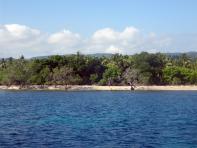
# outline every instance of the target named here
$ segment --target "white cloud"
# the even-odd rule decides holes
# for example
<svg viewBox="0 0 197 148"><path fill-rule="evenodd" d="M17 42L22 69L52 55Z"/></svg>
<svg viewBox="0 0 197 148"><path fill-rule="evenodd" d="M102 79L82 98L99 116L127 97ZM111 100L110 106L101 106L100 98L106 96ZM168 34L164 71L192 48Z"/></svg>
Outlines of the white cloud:
<svg viewBox="0 0 197 148"><path fill-rule="evenodd" d="M49 36L48 41L50 44L61 44L66 46L70 46L74 45L80 41L80 35L76 33L72 33L71 31L67 30L63 30L63 31L55 33Z"/></svg>
<svg viewBox="0 0 197 148"><path fill-rule="evenodd" d="M112 45L108 48L107 48L105 52L108 53L124 53L122 52L124 51L119 48Z"/></svg>
<svg viewBox="0 0 197 148"><path fill-rule="evenodd" d="M138 36L139 30L137 28L133 27L127 27L123 30L124 31L120 33L120 39L125 40L126 39L128 40L133 39L137 34Z"/></svg>
<svg viewBox="0 0 197 148"><path fill-rule="evenodd" d="M137 41L140 35L140 31L137 28L133 27L127 27L122 31L118 31L114 30L111 28L107 28L101 29L96 31L89 40L87 47L88 51L104 52L108 52L115 53L113 52L121 53L125 53L126 50L132 48Z"/></svg>
<svg viewBox="0 0 197 148"><path fill-rule="evenodd" d="M83 42L79 34L75 33L74 33L69 30L64 29L63 31L58 32L51 34L48 38L48 42L49 46L53 47L52 53L50 54L61 54L76 53L79 47L80 49L80 46L83 46L82 43Z"/></svg>
<svg viewBox="0 0 197 148"><path fill-rule="evenodd" d="M116 31L110 28L106 28L99 30L94 33L92 37L92 41L95 43L116 43L117 41L121 41L130 40L134 38L138 33L139 32L137 28L132 27L128 27L126 28L121 32Z"/></svg>
<svg viewBox="0 0 197 148"><path fill-rule="evenodd" d="M197 48L197 34L179 35L178 36L172 35L159 35L153 32L147 33L142 32L138 29L134 27L127 27L121 31L118 31L111 28L106 28L95 31L91 36L87 38L81 37L78 33L74 33L69 30L65 30L49 34L33 28L24 25L14 24L9 24L5 25L0 25L0 57L10 57L8 56L18 57L23 54L27 57L56 54L62 54L75 53L80 50L83 53L120 53L127 54L138 53L142 51L155 52L177 52L190 50L195 51Z"/></svg>
<svg viewBox="0 0 197 148"><path fill-rule="evenodd" d="M102 29L95 32L92 37L92 41L96 43L111 42L113 42L117 40L117 36L120 34L117 32L116 32L110 28L104 28L106 29Z"/></svg>
<svg viewBox="0 0 197 148"><path fill-rule="evenodd" d="M10 56L17 57L21 55L22 54L28 54L32 52L35 47L35 46L40 45L44 43L43 41L45 37L44 36L39 30L28 27L23 25L15 24L10 24L6 25L0 25L0 53L1 57L6 57Z"/></svg>
<svg viewBox="0 0 197 148"><path fill-rule="evenodd" d="M92 51L90 50L101 52L110 52L115 53L113 52L128 54L139 52L143 51L143 50L147 51L152 52L159 47L159 49L170 42L170 41L171 40L164 36L162 37L157 37L157 35L153 32L149 34L144 34L138 29L134 27L126 27L124 30L120 31L116 31L110 28L107 28L101 29L95 32L89 41L87 47L88 45L88 51Z"/></svg>
<svg viewBox="0 0 197 148"><path fill-rule="evenodd" d="M16 42L24 40L22 41L24 41L30 38L35 38L39 36L40 35L40 31L35 29L32 29L26 26L22 25L15 24L11 24L9 25L0 25L0 36L1 40L0 41L4 43L9 42Z"/></svg>
<svg viewBox="0 0 197 148"><path fill-rule="evenodd" d="M23 25L15 24L9 24L7 25L0 25L0 57L7 57L11 56L14 57L18 57L23 54L27 57L29 57L43 55L58 54L62 54L74 52L72 49L80 43L80 38L79 34L74 33L70 32L72 31L66 30L52 34L48 34L40 31L41 30L34 29Z"/></svg>
<svg viewBox="0 0 197 148"><path fill-rule="evenodd" d="M32 29L26 26L22 25L15 24L11 24L9 25L5 25L5 29L10 33L10 35L14 36L12 37L24 38L28 37L30 35L34 35L36 36L40 34L40 31L35 29Z"/></svg>

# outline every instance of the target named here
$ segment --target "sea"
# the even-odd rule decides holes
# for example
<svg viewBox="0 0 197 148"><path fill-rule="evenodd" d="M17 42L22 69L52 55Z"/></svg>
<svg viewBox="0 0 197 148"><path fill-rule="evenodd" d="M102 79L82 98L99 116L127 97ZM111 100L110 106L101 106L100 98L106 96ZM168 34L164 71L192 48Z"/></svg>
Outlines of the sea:
<svg viewBox="0 0 197 148"><path fill-rule="evenodd" d="M2 91L0 93L0 148L86 148L197 148L197 91Z"/></svg>

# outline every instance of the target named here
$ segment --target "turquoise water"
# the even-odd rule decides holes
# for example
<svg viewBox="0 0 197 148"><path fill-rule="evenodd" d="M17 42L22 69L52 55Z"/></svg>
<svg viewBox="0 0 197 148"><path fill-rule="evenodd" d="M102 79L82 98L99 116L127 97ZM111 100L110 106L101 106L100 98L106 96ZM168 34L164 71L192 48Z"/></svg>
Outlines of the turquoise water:
<svg viewBox="0 0 197 148"><path fill-rule="evenodd" d="M146 147L153 148L197 148L197 92L193 91L187 91L183 92L179 91L167 92L169 91L155 92L137 92L117 91L113 92L107 91L68 92L54 91L0 91L0 148L12 147L27 148L29 147L34 148L44 147L59 148L63 147L90 148L95 147L100 148L125 148L123 147L136 148Z"/></svg>

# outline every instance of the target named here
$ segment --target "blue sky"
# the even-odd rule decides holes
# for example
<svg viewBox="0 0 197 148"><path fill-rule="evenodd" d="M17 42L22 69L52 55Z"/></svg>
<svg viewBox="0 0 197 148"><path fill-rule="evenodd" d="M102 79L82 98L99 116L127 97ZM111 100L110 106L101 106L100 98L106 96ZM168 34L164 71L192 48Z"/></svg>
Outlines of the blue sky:
<svg viewBox="0 0 197 148"><path fill-rule="evenodd" d="M16 24L28 27L30 29L38 29L41 33L49 36L62 31L65 32L65 30L71 33L77 34L83 38L83 42L73 48L73 53L75 48L81 49L86 47L90 49L88 43L84 44L85 40L90 40L94 33L102 29L108 28L112 31L122 33L126 27L135 27L142 34L143 38L149 34L156 34L159 39L168 38L173 38L173 44L163 47L170 51L173 47L173 51L185 51L175 44L182 42L183 38L179 36L186 36L187 38L183 47L191 48L191 43L193 48L188 50L197 50L197 45L193 42L188 42L192 37L196 38L197 28L197 0L0 0L0 22L1 26L9 24ZM108 46L116 48L123 48L122 46L116 45L110 42ZM57 51L57 54L67 53L65 48L64 50L62 46L55 46L54 48L62 47L62 52ZM18 53L20 54L24 53L28 55L27 51L20 51L18 48ZM37 46L32 48L32 50L38 50ZM152 46L152 48L161 48L158 46ZM144 41L148 43L148 39L143 39ZM17 53L9 54L11 55L16 55ZM5 43L2 47L6 48ZM124 52L128 54L133 52ZM143 49L145 49L145 45L143 45ZM99 49L94 52L99 52ZM69 33L67 32L66 38ZM149 45L146 45L150 49ZM55 51L50 53L56 53Z"/></svg>
<svg viewBox="0 0 197 148"><path fill-rule="evenodd" d="M161 33L182 33L197 32L197 0L0 0L1 10L1 24L8 24L13 23L22 24L30 26L35 27L42 30L51 32L66 27L69 29L85 34L89 34L100 28L109 27L121 29L129 25L136 26L146 31L153 31Z"/></svg>

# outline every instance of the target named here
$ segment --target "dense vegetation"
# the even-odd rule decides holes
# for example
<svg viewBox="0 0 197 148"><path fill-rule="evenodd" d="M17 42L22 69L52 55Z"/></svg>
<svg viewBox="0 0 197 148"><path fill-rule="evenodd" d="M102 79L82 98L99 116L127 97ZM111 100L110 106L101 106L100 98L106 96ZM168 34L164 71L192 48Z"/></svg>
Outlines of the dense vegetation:
<svg viewBox="0 0 197 148"><path fill-rule="evenodd" d="M82 85L86 84L91 85L91 84L102 85L133 85L137 84L152 85L176 85L197 84L197 58L191 58L184 54L177 56L172 56L159 53L153 54L142 52L143 53L132 55L132 56L116 54L109 57L104 57L88 56L82 55L78 53L75 55L69 55L61 56L57 55L46 58L25 59L23 56L19 59L7 58L9 59L1 59L0 64L0 85L28 85L32 84L39 85L45 85L43 84L52 85L50 84L59 85L77 84Z"/></svg>

